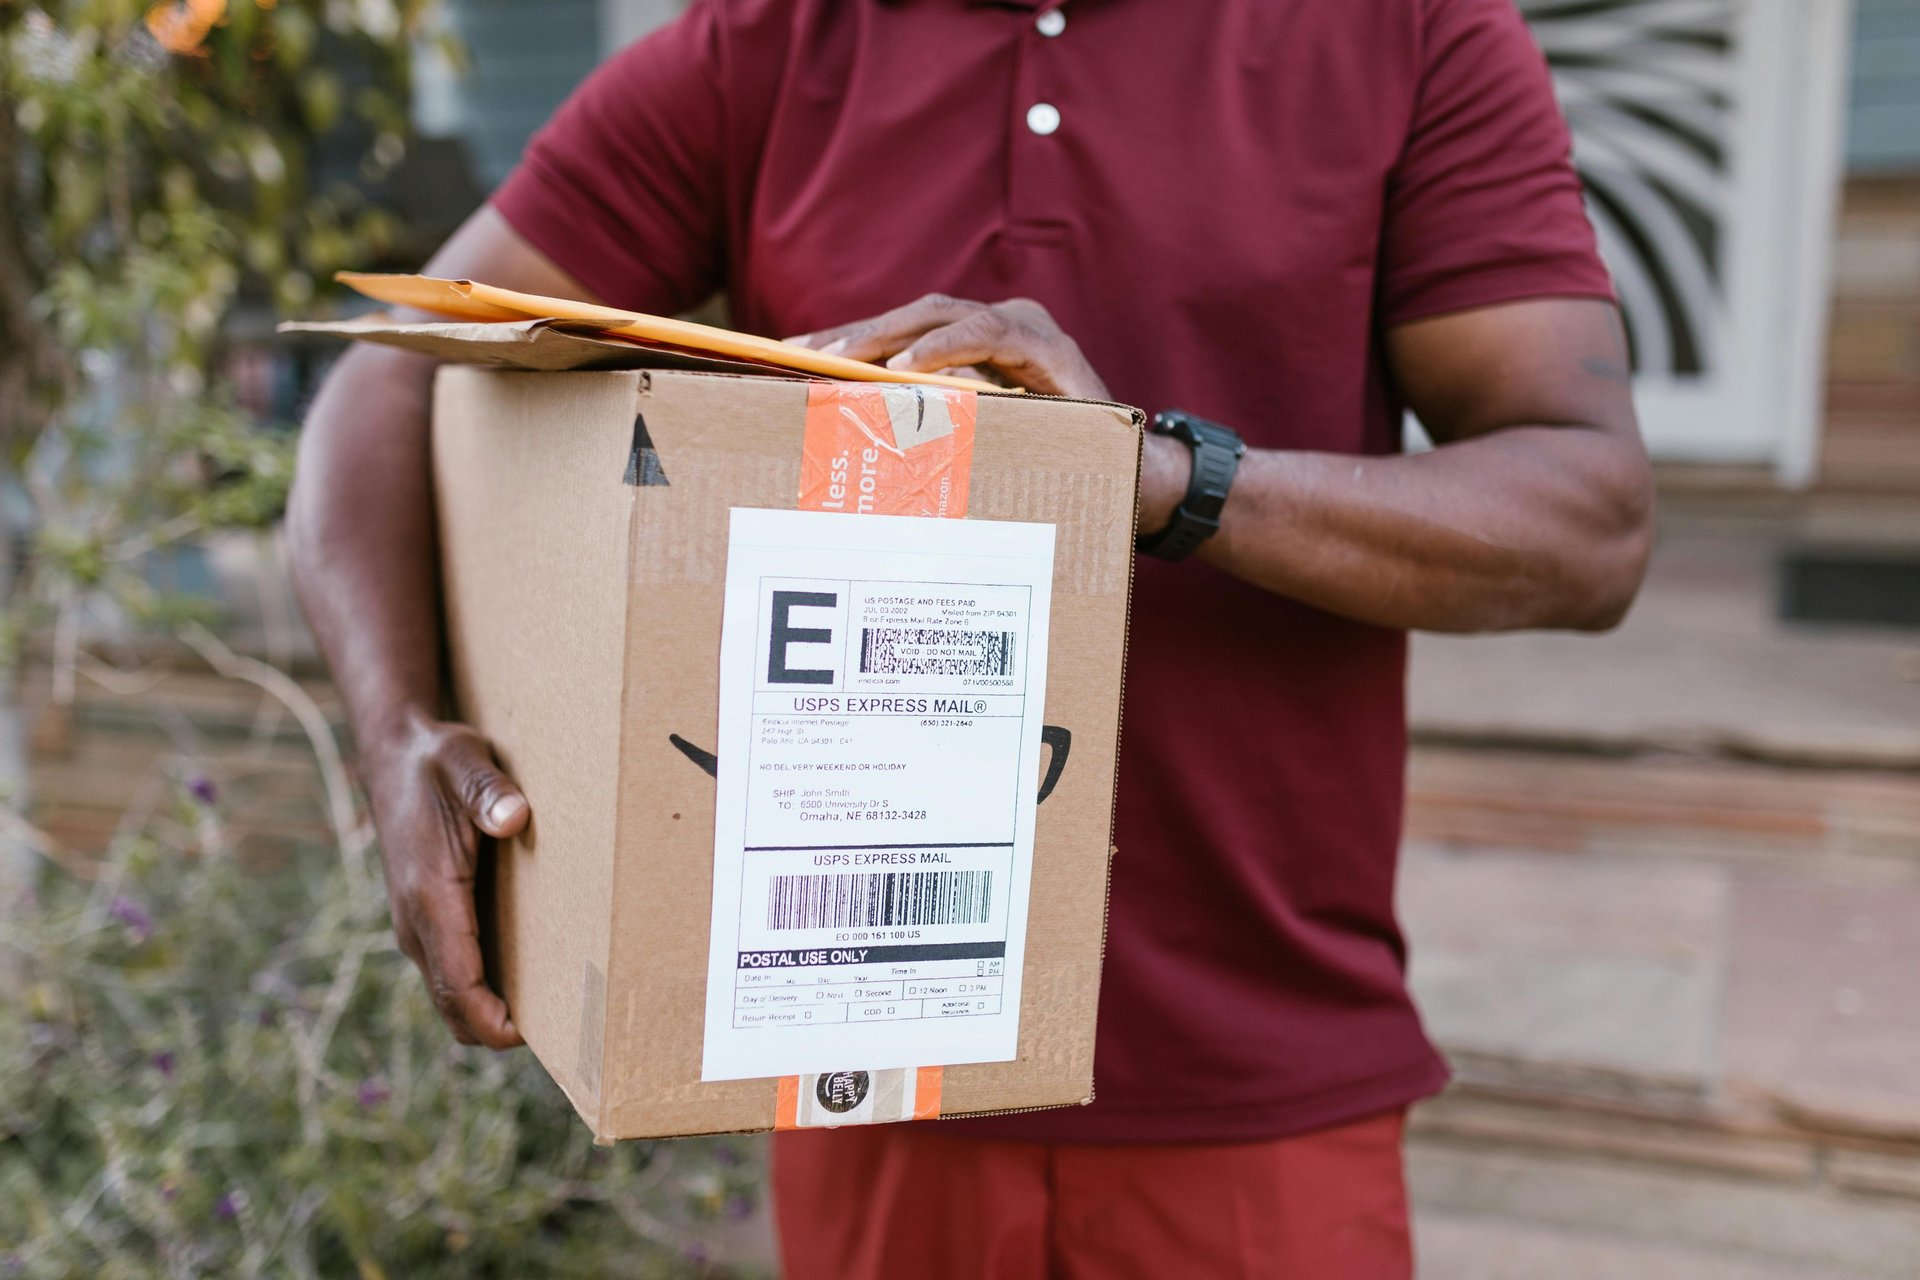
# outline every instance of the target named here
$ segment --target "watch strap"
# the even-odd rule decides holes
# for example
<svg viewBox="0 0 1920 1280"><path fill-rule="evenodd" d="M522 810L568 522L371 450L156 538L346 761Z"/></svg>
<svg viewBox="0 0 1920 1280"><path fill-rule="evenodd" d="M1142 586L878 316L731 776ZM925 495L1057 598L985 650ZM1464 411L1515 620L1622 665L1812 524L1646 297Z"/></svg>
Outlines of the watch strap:
<svg viewBox="0 0 1920 1280"><path fill-rule="evenodd" d="M1183 560L1220 529L1220 516L1246 445L1231 428L1175 411L1156 416L1152 429L1155 433L1173 436L1187 445L1192 453L1192 469L1187 490L1166 528L1136 540L1137 551L1167 560Z"/></svg>

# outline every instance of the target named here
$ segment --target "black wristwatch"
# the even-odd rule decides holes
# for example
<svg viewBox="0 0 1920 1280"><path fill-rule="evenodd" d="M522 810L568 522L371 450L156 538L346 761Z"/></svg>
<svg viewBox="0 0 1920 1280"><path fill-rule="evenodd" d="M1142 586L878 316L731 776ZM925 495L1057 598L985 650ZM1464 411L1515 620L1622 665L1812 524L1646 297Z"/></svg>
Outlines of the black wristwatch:
<svg viewBox="0 0 1920 1280"><path fill-rule="evenodd" d="M1248 448L1240 436L1231 428L1178 411L1167 411L1156 416L1150 430L1156 434L1168 435L1186 444L1193 454L1192 472L1185 497L1177 507L1168 526L1158 532L1140 537L1135 544L1139 552L1174 561L1184 559L1220 529L1220 517L1240 460Z"/></svg>

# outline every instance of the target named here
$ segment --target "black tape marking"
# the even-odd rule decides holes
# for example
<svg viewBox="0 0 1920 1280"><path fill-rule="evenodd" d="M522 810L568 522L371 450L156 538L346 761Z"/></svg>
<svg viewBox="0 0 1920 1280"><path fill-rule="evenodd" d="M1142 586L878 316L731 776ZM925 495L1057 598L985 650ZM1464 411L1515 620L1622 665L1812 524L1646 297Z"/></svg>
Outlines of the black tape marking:
<svg viewBox="0 0 1920 1280"><path fill-rule="evenodd" d="M1071 750L1072 736L1070 730L1060 726L1042 725L1041 742L1051 750L1046 773L1040 785L1036 803L1043 803L1055 789L1065 768ZM669 740L672 745L709 776L717 778L717 755L698 747L677 734L669 734Z"/></svg>
<svg viewBox="0 0 1920 1280"><path fill-rule="evenodd" d="M717 778L717 757L712 753L699 748L677 734L669 734L669 741L691 761L710 776Z"/></svg>
<svg viewBox="0 0 1920 1280"><path fill-rule="evenodd" d="M625 484L638 487L665 486L669 484L658 453L651 439L642 415L636 414L627 466L623 479Z"/></svg>
<svg viewBox="0 0 1920 1280"><path fill-rule="evenodd" d="M1044 802L1056 787L1064 769L1071 749L1072 736L1069 730L1061 726L1043 725L1041 732L1042 743L1050 748L1049 764L1038 793L1037 802Z"/></svg>

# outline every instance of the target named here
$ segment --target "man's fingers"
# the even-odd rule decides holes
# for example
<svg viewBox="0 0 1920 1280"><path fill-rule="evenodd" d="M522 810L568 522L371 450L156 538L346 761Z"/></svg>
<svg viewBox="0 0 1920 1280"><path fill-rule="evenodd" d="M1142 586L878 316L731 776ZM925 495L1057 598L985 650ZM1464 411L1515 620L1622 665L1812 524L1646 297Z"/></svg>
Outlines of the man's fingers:
<svg viewBox="0 0 1920 1280"><path fill-rule="evenodd" d="M991 365L1004 368L1009 357L1024 364L1034 352L1030 350L1015 350L1023 344L1012 341L1014 324L1002 313L994 310L984 310L919 335L912 343L886 361L886 366L893 369L930 371L937 368L967 365Z"/></svg>
<svg viewBox="0 0 1920 1280"><path fill-rule="evenodd" d="M454 1035L463 1042L503 1050L523 1043L503 1000L486 985L470 881L447 879L422 885L413 896L411 916L422 953L422 968L435 1006Z"/></svg>
<svg viewBox="0 0 1920 1280"><path fill-rule="evenodd" d="M993 371L1015 385L1046 394L1106 398L1107 390L1075 343L1063 333L1042 304L1028 299L1012 299L991 306L934 294L869 320L788 339L818 350L863 361L884 362L888 368L902 371L933 372L978 366Z"/></svg>
<svg viewBox="0 0 1920 1280"><path fill-rule="evenodd" d="M906 305L867 320L823 330L788 340L823 352L863 361L876 361L900 351L928 330L952 323L974 313L986 310L983 304L956 299L940 294L930 294Z"/></svg>
<svg viewBox="0 0 1920 1280"><path fill-rule="evenodd" d="M461 734L446 743L437 760L443 785L473 825L489 836L504 838L516 835L524 830L530 817L530 806L515 784L498 768L478 735Z"/></svg>
<svg viewBox="0 0 1920 1280"><path fill-rule="evenodd" d="M998 371L1015 384L1043 394L1082 394L1075 375L1084 361L1065 338L1020 323L1001 311L990 309L925 334L885 363L890 369L926 372L953 366L982 366Z"/></svg>

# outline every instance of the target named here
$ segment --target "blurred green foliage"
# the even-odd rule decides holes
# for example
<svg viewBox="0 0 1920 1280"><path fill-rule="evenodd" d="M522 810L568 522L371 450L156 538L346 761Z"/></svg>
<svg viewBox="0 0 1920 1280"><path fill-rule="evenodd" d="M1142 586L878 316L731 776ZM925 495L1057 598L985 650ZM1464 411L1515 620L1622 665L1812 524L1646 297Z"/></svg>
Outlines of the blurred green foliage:
<svg viewBox="0 0 1920 1280"><path fill-rule="evenodd" d="M752 1212L750 1148L736 1138L598 1148L531 1055L460 1048L446 1036L419 981L394 947L376 877L335 857L298 858L275 870L242 865L229 845L211 782L181 773L133 818L92 880L56 873L27 904L7 904L0 965L15 993L0 999L0 1277L489 1277L699 1276L711 1225Z"/></svg>
<svg viewBox="0 0 1920 1280"><path fill-rule="evenodd" d="M0 3L0 372L0 458L22 482L34 532L24 579L4 602L13 615L0 631L16 640L85 594L138 598L142 557L212 528L267 525L282 510L292 469L291 432L267 430L240 409L218 373L228 340L226 320L241 299L284 312L306 309L334 270L373 261L400 231L392 214L367 196L406 154L410 54L418 42L437 38L430 0L14 0Z"/></svg>

